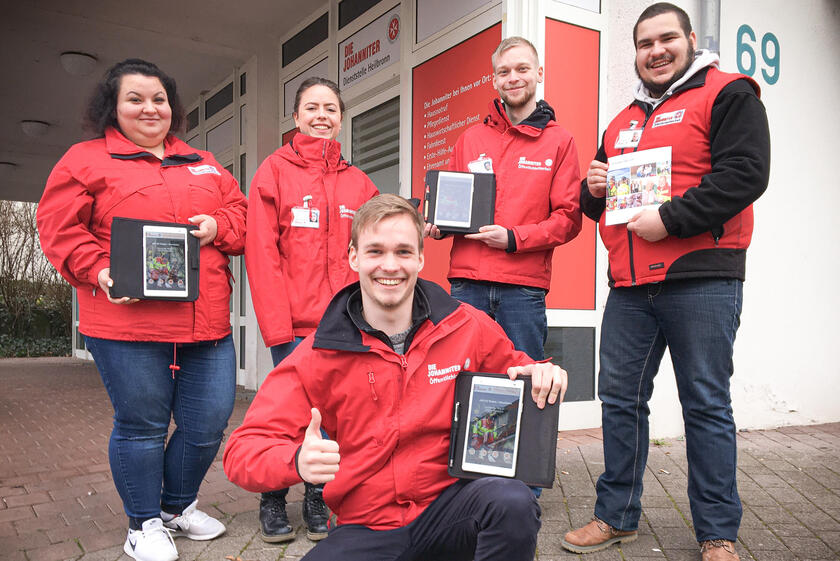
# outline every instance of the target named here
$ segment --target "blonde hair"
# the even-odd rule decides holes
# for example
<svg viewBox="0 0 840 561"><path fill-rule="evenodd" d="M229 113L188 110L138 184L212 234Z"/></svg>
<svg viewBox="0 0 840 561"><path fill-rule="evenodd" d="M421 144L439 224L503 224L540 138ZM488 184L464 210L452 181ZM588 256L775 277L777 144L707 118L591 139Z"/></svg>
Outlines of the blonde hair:
<svg viewBox="0 0 840 561"><path fill-rule="evenodd" d="M500 43L491 56L491 64L494 72L496 67L496 62L499 56L511 48L518 46L526 46L532 51L537 66L539 66L539 57L535 46L529 41L523 37L519 36L512 36L501 41Z"/></svg>
<svg viewBox="0 0 840 561"><path fill-rule="evenodd" d="M423 234L424 226L423 221L418 211L412 204L402 197L393 194L385 193L373 197L358 209L354 217L351 228L351 239L350 246L358 249L358 240L361 232L387 218L402 215L410 217L418 233L418 250L423 251Z"/></svg>

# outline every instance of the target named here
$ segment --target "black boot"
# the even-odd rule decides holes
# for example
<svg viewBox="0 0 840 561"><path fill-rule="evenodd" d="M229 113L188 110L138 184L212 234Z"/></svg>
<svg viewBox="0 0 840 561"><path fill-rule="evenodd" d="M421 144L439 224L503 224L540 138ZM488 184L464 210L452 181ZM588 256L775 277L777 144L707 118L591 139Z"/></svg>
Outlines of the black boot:
<svg viewBox="0 0 840 561"><path fill-rule="evenodd" d="M329 512L322 498L323 485L314 485L309 483L305 483L305 492L302 507L302 513L303 519L307 527L307 538L313 541L318 541L327 537L328 529Z"/></svg>
<svg viewBox="0 0 840 561"><path fill-rule="evenodd" d="M280 490L261 494L259 515L261 531L261 537L264 542L274 543L290 541L295 538L295 530L290 526L286 510L286 497L288 489Z"/></svg>

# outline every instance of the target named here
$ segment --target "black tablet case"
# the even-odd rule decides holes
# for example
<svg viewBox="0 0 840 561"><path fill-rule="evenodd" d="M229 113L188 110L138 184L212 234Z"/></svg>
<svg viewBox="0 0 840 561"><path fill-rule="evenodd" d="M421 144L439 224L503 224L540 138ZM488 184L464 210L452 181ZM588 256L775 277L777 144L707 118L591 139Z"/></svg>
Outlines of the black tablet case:
<svg viewBox="0 0 840 561"><path fill-rule="evenodd" d="M545 409L539 409L531 396L531 376L521 376L525 384L523 395L524 406L522 412L519 444L515 477L532 487L552 488L555 477L557 436L559 413L559 403L551 404L546 403ZM471 372L461 372L455 380L455 401L453 405L453 418L449 454L449 476L467 479L475 479L488 476L488 474L466 471L460 467L463 456L471 386L473 376L483 376L508 379L508 375Z"/></svg>
<svg viewBox="0 0 840 561"><path fill-rule="evenodd" d="M494 224L495 200L496 192L495 173L475 173L453 172L446 172L474 176L473 203L473 211L471 217L471 224L469 228L437 225L441 233L477 233L481 226ZM434 223L435 209L435 202L437 198L437 189L439 170L426 171L425 184L424 217L427 222Z"/></svg>
<svg viewBox="0 0 840 561"><path fill-rule="evenodd" d="M187 235L188 253L188 295L184 297L144 296L143 261L143 226L148 225L185 228L189 230L198 230L196 225L163 222L114 217L111 228L110 265L110 275L113 281L110 293L113 298L127 297L151 300L161 300L185 302L196 300L198 296L199 278L199 258L200 240L192 235Z"/></svg>

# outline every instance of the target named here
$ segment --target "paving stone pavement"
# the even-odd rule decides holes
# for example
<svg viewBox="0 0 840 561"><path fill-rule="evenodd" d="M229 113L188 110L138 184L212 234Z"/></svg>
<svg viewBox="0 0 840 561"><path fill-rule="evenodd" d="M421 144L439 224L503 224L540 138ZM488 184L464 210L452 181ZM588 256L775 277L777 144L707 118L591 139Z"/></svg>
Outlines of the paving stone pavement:
<svg viewBox="0 0 840 561"><path fill-rule="evenodd" d="M0 359L0 559L10 561L131 561L121 552L126 533L126 521L108 469L107 446L112 410L93 363L74 359ZM840 423L739 432L739 488L745 508L737 549L744 560L771 561L840 559ZM693 534L685 487L687 470L684 443L678 438L651 445L643 499L644 509L638 541L584 557L566 552L559 546L564 532L590 519L595 498L594 483L603 468L600 430L560 432L557 453L557 483L542 494L543 524L538 540L537 560L548 561L582 558L588 561L700 561ZM209 542L176 541L182 561L223 561L227 558L244 561L298 560L313 546L303 535L287 545L263 544L258 535L258 497L227 482L218 456L208 473L199 495L199 507L226 523L226 535ZM302 485L290 492L290 519L302 534L300 507ZM242 421L252 393L241 391L230 424L234 428Z"/></svg>

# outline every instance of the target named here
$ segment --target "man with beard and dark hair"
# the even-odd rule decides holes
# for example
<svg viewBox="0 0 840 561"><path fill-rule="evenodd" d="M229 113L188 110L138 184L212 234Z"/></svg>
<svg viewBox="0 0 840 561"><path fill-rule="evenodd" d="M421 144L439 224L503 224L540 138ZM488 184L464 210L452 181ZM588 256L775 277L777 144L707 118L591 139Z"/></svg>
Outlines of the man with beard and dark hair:
<svg viewBox="0 0 840 561"><path fill-rule="evenodd" d="M756 82L746 76L719 71L717 54L695 50L696 39L685 11L671 4L658 3L643 11L634 29L638 81L633 100L607 127L597 154L581 184L581 206L585 215L599 222L599 232L609 252L609 293L601 329L599 395L601 400L605 470L598 480L594 519L588 524L567 534L561 544L572 552L586 553L636 539L641 509L642 481L649 446L648 417L654 378L667 346L670 351L683 412L688 466L688 494L693 522L703 561L738 561L735 547L742 511L736 485L736 434L730 399L733 347L741 311L746 252L753 229L752 203L765 191L769 179L770 143L767 119ZM608 157L661 147L671 147L671 198L656 209L641 210L625 224L605 225Z"/></svg>
<svg viewBox="0 0 840 561"><path fill-rule="evenodd" d="M452 296L487 313L500 324L517 349L527 353L533 360L543 360L547 330L545 298L551 282L551 263L554 248L573 239L580 232L581 218L578 192L580 179L578 155L572 136L556 122L553 109L544 101L536 99L537 84L544 80L535 47L523 37L511 37L502 41L492 55L493 84L500 97L490 103L489 114L482 123L467 129L459 138L451 155L449 170L494 173L496 177L495 224L484 226L475 234L454 236L449 273ZM425 233L439 239L439 230L429 223Z"/></svg>

